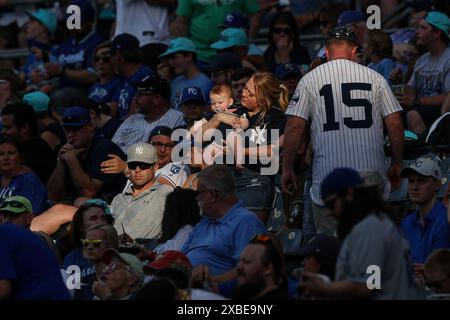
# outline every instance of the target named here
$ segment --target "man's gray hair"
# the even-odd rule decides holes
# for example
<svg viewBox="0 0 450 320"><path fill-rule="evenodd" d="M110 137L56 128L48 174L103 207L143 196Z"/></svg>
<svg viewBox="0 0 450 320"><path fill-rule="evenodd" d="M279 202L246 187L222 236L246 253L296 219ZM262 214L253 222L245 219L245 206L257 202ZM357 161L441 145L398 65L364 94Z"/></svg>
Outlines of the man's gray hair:
<svg viewBox="0 0 450 320"><path fill-rule="evenodd" d="M210 188L229 196L234 195L236 191L234 178L232 174L230 169L225 165L221 164L214 164L204 169L198 174L197 178L206 188Z"/></svg>

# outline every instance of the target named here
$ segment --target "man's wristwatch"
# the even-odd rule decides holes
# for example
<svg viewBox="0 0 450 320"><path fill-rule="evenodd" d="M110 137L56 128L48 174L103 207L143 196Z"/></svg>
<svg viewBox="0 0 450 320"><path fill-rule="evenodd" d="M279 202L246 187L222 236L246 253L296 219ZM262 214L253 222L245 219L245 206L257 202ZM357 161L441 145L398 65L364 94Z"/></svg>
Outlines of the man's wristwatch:
<svg viewBox="0 0 450 320"><path fill-rule="evenodd" d="M413 101L413 107L417 107L421 105L420 98L416 97L415 98Z"/></svg>

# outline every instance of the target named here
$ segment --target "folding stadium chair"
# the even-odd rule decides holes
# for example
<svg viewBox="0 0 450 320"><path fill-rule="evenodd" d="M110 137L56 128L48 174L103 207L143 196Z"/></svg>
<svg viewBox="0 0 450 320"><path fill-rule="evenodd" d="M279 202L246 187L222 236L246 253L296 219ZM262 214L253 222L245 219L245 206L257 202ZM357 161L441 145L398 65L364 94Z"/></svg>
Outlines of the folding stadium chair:
<svg viewBox="0 0 450 320"><path fill-rule="evenodd" d="M298 251L298 249L300 249L302 243L303 237L302 231L299 229L286 229L277 234L278 238L282 244L283 246L283 252L285 253L289 253Z"/></svg>
<svg viewBox="0 0 450 320"><path fill-rule="evenodd" d="M268 231L273 232L278 232L285 223L286 221L286 216L284 211L284 207L283 196L281 190L277 187L275 187L274 199L272 207L266 225Z"/></svg>

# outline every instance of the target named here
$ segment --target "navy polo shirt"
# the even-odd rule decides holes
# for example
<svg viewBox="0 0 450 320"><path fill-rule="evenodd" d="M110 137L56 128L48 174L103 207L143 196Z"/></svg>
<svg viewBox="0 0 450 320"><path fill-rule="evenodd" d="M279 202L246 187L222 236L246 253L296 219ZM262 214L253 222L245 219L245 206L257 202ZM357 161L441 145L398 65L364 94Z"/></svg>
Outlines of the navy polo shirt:
<svg viewBox="0 0 450 320"><path fill-rule="evenodd" d="M449 225L447 221L447 209L440 201L436 201L436 203L428 214L424 217L424 226L421 225L420 220L420 215L418 210L413 212L403 219L402 224L402 230L411 247L411 254L413 262L420 263L424 263L431 252L440 248L450 248L450 238Z"/></svg>
<svg viewBox="0 0 450 320"><path fill-rule="evenodd" d="M254 236L266 232L266 228L261 221L255 214L244 208L241 201L240 201L227 212L221 219L215 220L205 217L197 224L191 233L189 238L181 250L186 254L193 266L202 265L208 265L211 275L217 275L228 271L234 268L239 260L241 252L249 243Z"/></svg>
<svg viewBox="0 0 450 320"><path fill-rule="evenodd" d="M67 40L60 45L56 52L56 56L58 57L58 61L64 66L70 69L79 70L87 70L95 73L95 69L93 67L93 54L96 47L104 41L96 32L93 31L79 41L72 37ZM72 87L85 88L86 85L78 82L62 78L61 87Z"/></svg>
<svg viewBox="0 0 450 320"><path fill-rule="evenodd" d="M127 78L123 78L120 86L112 100L113 101L118 103L118 113L121 120L124 120L128 115L131 104L133 99L136 92L136 88L132 84L139 81L150 75L156 75L153 70L145 66L141 66L131 77Z"/></svg>

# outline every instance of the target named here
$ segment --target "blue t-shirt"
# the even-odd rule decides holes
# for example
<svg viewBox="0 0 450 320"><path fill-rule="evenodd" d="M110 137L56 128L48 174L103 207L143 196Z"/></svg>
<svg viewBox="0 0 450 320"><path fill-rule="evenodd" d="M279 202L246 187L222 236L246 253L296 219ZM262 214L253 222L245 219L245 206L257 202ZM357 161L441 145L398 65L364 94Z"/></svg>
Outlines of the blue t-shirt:
<svg viewBox="0 0 450 320"><path fill-rule="evenodd" d="M25 73L26 77L25 82L30 85L31 81L30 76L30 72L34 69L39 69L44 73L46 72L44 66L45 64L43 60L37 59L36 55L32 52L28 57L25 64L20 69L20 71ZM53 48L49 51L49 61L57 64L58 60L56 56L56 50L57 49Z"/></svg>
<svg viewBox="0 0 450 320"><path fill-rule="evenodd" d="M371 62L368 66L368 67L374 70L383 76L388 82L391 87L393 85L392 84L389 78L389 76L392 71L395 67L395 64L393 60L388 58L385 58L375 64Z"/></svg>
<svg viewBox="0 0 450 320"><path fill-rule="evenodd" d="M180 110L181 108L180 101L180 97L183 90L188 87L199 87L202 91L204 95L205 100L209 103L209 93L214 83L204 74L200 73L192 79L188 80L185 76L181 75L172 80L171 85L171 105L173 109Z"/></svg>
<svg viewBox="0 0 450 320"><path fill-rule="evenodd" d="M96 32L93 31L79 41L72 37L68 39L60 45L56 52L59 63L70 69L79 70L87 70L95 73L95 69L93 67L93 54L97 46L104 41ZM63 78L60 85L62 88L67 87L72 87L85 88L87 89L85 84L64 78Z"/></svg>
<svg viewBox="0 0 450 320"><path fill-rule="evenodd" d="M132 84L139 81L150 75L156 75L153 70L145 66L141 66L131 77L127 78L122 77L121 83L115 94L111 100L118 103L118 114L120 119L123 120L127 117L133 99L136 92L136 88Z"/></svg>
<svg viewBox="0 0 450 320"><path fill-rule="evenodd" d="M440 248L450 248L450 227L447 220L447 208L439 201L437 201L429 213L424 217L424 227L421 225L418 210L413 212L403 219L401 227L403 232L411 247L411 254L413 262L424 263L431 252Z"/></svg>
<svg viewBox="0 0 450 320"><path fill-rule="evenodd" d="M97 102L111 102L114 96L118 90L120 85L120 78L118 77L114 77L113 79L108 82L103 84L99 83L94 83L96 84L92 85L89 91L88 97L93 100Z"/></svg>
<svg viewBox="0 0 450 320"><path fill-rule="evenodd" d="M190 234L189 238L182 248L182 250L187 256L193 266L200 265L208 265L211 275L217 275L228 271L234 268L239 260L241 252L255 235L267 232L266 228L258 217L253 213L243 207L242 202L237 202L221 219L215 220L205 217L196 225Z"/></svg>
<svg viewBox="0 0 450 320"><path fill-rule="evenodd" d="M9 280L12 285L12 290L10 298L14 300L70 300L70 295L63 281L57 260L51 251L40 238L27 229L10 223L0 225L0 279Z"/></svg>
<svg viewBox="0 0 450 320"><path fill-rule="evenodd" d="M84 257L82 248L78 247L73 250L66 256L64 260L63 267L66 271L69 266L75 265L79 267L81 273L80 278L81 282L80 289L74 289L74 300L91 300L94 298L94 294L92 291L92 283L96 280L95 269L95 265Z"/></svg>
<svg viewBox="0 0 450 320"><path fill-rule="evenodd" d="M46 200L47 202L47 189L40 180L35 173L31 172L20 174L13 177L9 184L3 188L0 188L0 204L4 200L9 197L18 195L26 197L31 202L34 214L39 214L47 209ZM2 177L0 174L0 180Z"/></svg>

